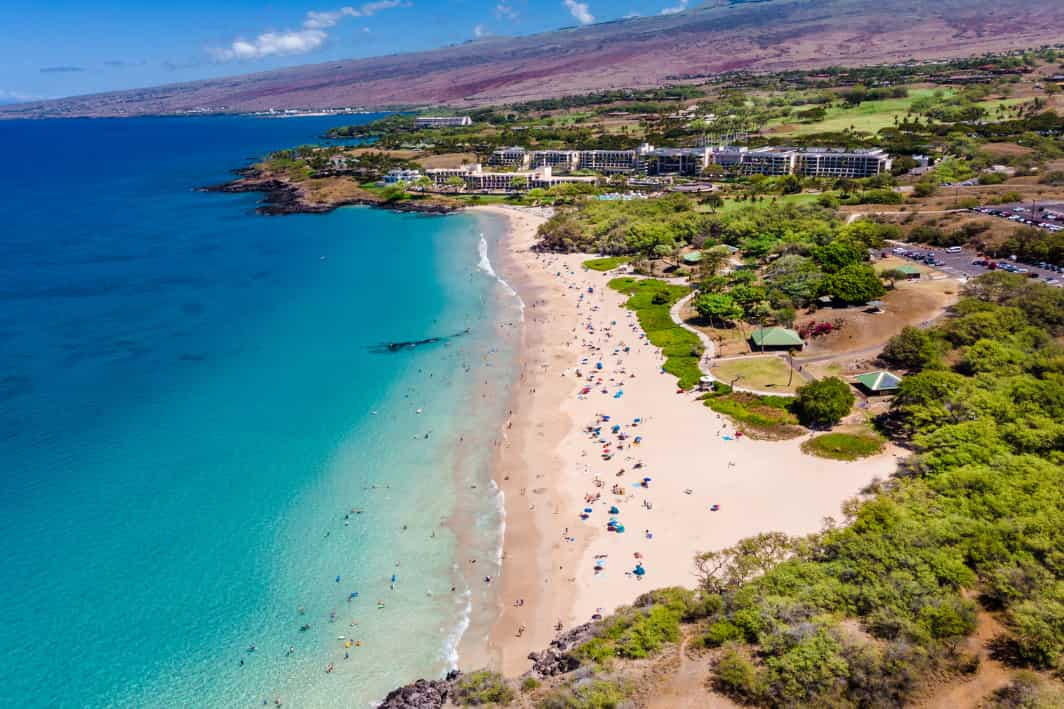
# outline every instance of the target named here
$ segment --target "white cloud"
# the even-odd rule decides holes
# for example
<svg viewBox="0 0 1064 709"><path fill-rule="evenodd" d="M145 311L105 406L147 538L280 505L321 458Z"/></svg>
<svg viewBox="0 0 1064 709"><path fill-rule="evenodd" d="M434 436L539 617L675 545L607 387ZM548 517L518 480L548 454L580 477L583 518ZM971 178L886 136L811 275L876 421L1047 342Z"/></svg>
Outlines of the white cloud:
<svg viewBox="0 0 1064 709"><path fill-rule="evenodd" d="M212 48L207 51L219 62L239 61L308 53L320 48L328 39L327 30L333 27L346 17L369 17L383 10L411 5L403 0L376 0L357 7L345 6L333 11L308 11L300 29L295 30L263 32L252 40L239 38L226 47Z"/></svg>
<svg viewBox="0 0 1064 709"><path fill-rule="evenodd" d="M584 2L577 2L577 0L564 0L564 5L576 20L581 24L589 24L595 21L594 16L590 13L588 4Z"/></svg>
<svg viewBox="0 0 1064 709"><path fill-rule="evenodd" d="M473 33L475 38L481 38L486 36L490 33L485 29L483 25L477 24L473 29Z"/></svg>
<svg viewBox="0 0 1064 709"><path fill-rule="evenodd" d="M671 7L667 7L660 11L663 16L664 15L676 14L687 10L688 0L680 0L677 6Z"/></svg>
<svg viewBox="0 0 1064 709"><path fill-rule="evenodd" d="M498 18L503 19L516 20L518 16L517 11L511 6L505 2L499 2L495 8L495 13Z"/></svg>

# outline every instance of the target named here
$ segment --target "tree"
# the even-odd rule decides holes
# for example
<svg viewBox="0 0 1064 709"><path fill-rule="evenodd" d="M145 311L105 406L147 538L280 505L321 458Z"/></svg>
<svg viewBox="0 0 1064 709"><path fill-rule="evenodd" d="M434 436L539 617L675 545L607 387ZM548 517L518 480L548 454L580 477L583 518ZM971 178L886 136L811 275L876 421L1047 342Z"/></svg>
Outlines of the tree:
<svg viewBox="0 0 1064 709"><path fill-rule="evenodd" d="M695 303L696 309L701 316L708 318L713 322L721 322L722 324L735 321L742 317L743 313L742 307L734 301L730 295L723 293L703 293L696 298Z"/></svg>
<svg viewBox="0 0 1064 709"><path fill-rule="evenodd" d="M740 586L751 579L764 574L777 564L787 558L794 550L795 540L781 532L766 532L740 540L737 544L719 551L714 551L697 554L695 558L696 571L702 588L707 592L717 594Z"/></svg>
<svg viewBox="0 0 1064 709"><path fill-rule="evenodd" d="M849 413L855 402L855 397L847 383L836 377L830 377L812 382L800 388L794 404L796 415L803 424L812 427L829 427L839 422Z"/></svg>
<svg viewBox="0 0 1064 709"><path fill-rule="evenodd" d="M899 268L892 268L879 272L879 277L888 281L890 290L895 289L896 282L900 280L903 281L908 279L908 274Z"/></svg>
<svg viewBox="0 0 1064 709"><path fill-rule="evenodd" d="M812 300L818 292L823 278L823 274L811 259L795 254L788 254L779 258L767 267L764 274L765 282L773 289L785 295L795 306L800 306Z"/></svg>
<svg viewBox="0 0 1064 709"><path fill-rule="evenodd" d="M702 259L700 266L704 276L712 276L716 275L722 266L727 262L730 257L730 252L726 246L722 245L716 245L702 251Z"/></svg>
<svg viewBox="0 0 1064 709"><path fill-rule="evenodd" d="M889 340L880 355L880 359L889 365L916 372L935 366L939 362L941 347L939 343L930 332L911 326L907 326Z"/></svg>
<svg viewBox="0 0 1064 709"><path fill-rule="evenodd" d="M874 270L866 264L851 264L826 278L822 285L822 291L847 304L862 304L879 297L885 293L885 288Z"/></svg>
<svg viewBox="0 0 1064 709"><path fill-rule="evenodd" d="M445 181L445 185L455 191L459 191L464 190L466 183L460 176L450 176Z"/></svg>
<svg viewBox="0 0 1064 709"><path fill-rule="evenodd" d="M848 241L836 240L826 245L817 247L813 251L813 258L823 271L829 274L833 274L850 265L861 263L865 255L864 250L856 244Z"/></svg>
<svg viewBox="0 0 1064 709"><path fill-rule="evenodd" d="M527 177L523 176L515 176L511 181L510 186L512 190L518 191L525 190L528 186L528 181Z"/></svg>

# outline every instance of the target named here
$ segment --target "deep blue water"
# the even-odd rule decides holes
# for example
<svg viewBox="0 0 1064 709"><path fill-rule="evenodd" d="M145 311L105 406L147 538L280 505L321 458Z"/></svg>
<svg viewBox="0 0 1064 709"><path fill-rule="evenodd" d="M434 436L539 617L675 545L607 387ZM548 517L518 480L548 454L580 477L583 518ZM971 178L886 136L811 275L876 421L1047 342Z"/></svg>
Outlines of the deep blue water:
<svg viewBox="0 0 1064 709"><path fill-rule="evenodd" d="M227 179L228 170L273 149L304 143L352 118L208 118L0 122L7 170L0 171L0 604L0 706L253 706L279 695L290 706L364 706L397 684L447 668L466 607L488 605L482 589L468 590L455 568L455 540L445 522L476 523L481 532L464 554L493 554L495 513L491 495L464 501L463 488L487 489L487 453L513 372L513 346L498 325L517 317L514 304L477 262L481 231L491 243L501 226L484 216L422 217L354 207L323 215L266 218L253 214L258 195L205 194L194 188ZM442 345L394 354L374 354L372 344L461 332L471 332Z"/></svg>

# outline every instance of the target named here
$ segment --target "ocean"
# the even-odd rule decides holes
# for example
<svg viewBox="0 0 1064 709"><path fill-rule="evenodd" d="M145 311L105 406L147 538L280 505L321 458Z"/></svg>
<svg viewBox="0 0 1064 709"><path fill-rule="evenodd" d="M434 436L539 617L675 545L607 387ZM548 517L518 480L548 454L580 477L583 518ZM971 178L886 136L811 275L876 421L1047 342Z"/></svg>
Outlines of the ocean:
<svg viewBox="0 0 1064 709"><path fill-rule="evenodd" d="M286 707L369 706L391 689L418 677L441 675L454 663L462 632L485 633L493 586L478 580L497 571L502 513L490 476L491 454L516 373L519 300L494 275L490 262L505 224L491 215L420 216L354 207L323 215L264 217L253 213L259 196L197 192L267 151L314 141L328 128L370 117L282 118L218 117L0 122L8 169L0 171L0 471L0 706L254 707L280 698ZM378 345L433 337L444 341L390 353Z"/></svg>

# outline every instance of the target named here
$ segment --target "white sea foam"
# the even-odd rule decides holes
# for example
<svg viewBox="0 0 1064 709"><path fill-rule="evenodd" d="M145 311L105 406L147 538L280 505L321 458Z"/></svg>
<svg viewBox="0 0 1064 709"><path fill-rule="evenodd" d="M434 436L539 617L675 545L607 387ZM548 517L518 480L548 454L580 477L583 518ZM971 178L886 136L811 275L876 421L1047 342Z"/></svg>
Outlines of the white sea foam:
<svg viewBox="0 0 1064 709"><path fill-rule="evenodd" d="M471 622L472 610L472 594L470 589L466 588L462 594L464 606L455 627L447 637L444 644L444 651L449 669L457 669L459 658L458 648L463 637Z"/></svg>
<svg viewBox="0 0 1064 709"><path fill-rule="evenodd" d="M506 526L506 521L505 494L493 479L489 482L496 493L495 497L499 521L498 536L498 543L496 549L496 563L501 569L503 557Z"/></svg>
<svg viewBox="0 0 1064 709"><path fill-rule="evenodd" d="M497 280L507 291L517 299L519 307L521 320L524 319L525 304L514 288L504 279L499 276L495 271L488 255L488 245L485 236L481 232L478 244L478 251L479 255L478 268Z"/></svg>

